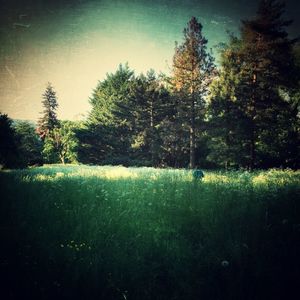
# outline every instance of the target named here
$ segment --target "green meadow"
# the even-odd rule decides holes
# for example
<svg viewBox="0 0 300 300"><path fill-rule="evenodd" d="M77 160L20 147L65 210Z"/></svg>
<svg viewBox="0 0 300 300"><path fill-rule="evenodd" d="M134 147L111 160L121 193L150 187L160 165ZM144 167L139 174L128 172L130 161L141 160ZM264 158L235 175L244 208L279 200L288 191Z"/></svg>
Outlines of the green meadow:
<svg viewBox="0 0 300 300"><path fill-rule="evenodd" d="M53 165L35 168L0 172L1 198L0 236L1 240L1 257L0 265L3 299L137 299L144 300L203 299L292 299L290 295L298 289L300 274L300 171L282 170L257 171L251 173L239 171L204 171L205 175L202 180L194 179L190 170L169 169L79 166L69 165Z"/></svg>

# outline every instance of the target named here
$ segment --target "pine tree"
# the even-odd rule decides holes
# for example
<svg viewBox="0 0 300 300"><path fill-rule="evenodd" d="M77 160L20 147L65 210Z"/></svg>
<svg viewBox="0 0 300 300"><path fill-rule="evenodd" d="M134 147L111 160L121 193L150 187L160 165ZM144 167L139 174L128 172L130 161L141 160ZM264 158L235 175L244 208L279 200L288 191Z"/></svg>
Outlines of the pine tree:
<svg viewBox="0 0 300 300"><path fill-rule="evenodd" d="M88 118L88 123L95 125L114 125L118 126L123 124L124 122L123 118L118 118L114 113L118 104L127 103L130 92L130 88L131 82L134 77L134 72L128 67L128 63L124 65L120 64L116 72L108 74L104 80L98 83L97 87L94 90L92 96L89 101L92 107L92 109Z"/></svg>
<svg viewBox="0 0 300 300"><path fill-rule="evenodd" d="M285 94L285 89L295 84L295 65L293 60L292 49L294 41L289 39L284 27L292 23L281 19L284 12L284 5L274 0L261 0L256 16L251 20L243 21L241 29L241 38L232 38L228 47L223 50L221 57L221 67L219 79L212 85L210 109L212 125L219 128L219 133L215 129L213 134L217 139L214 144L223 144L222 153L227 149L227 157L236 164L251 169L258 167L268 167L285 165L288 160L286 156L287 150L290 146L290 139L295 133L293 129L296 117ZM218 146L213 148L216 153Z"/></svg>
<svg viewBox="0 0 300 300"><path fill-rule="evenodd" d="M166 117L165 105L169 98L169 93L163 85L160 78L156 76L154 70L149 70L146 75L141 74L132 80L130 90L130 96L126 103L118 103L117 108L116 115L122 116L124 119L128 120L128 125L130 128L132 153L135 160L139 163L143 162L148 165L157 165L159 160L158 155L160 145L159 136L159 129L161 122Z"/></svg>
<svg viewBox="0 0 300 300"><path fill-rule="evenodd" d="M121 113L120 106L125 105L131 96L131 87L134 76L134 72L126 65L120 65L115 73L107 74L107 76L103 81L99 82L92 95L90 102L92 109L87 121L86 128L79 131L78 136L83 145L80 149L79 159L84 160L84 162L88 162L83 155L89 157L89 162L96 163L121 164L127 164L129 159L131 132L131 119L128 118L128 114L125 115Z"/></svg>
<svg viewBox="0 0 300 300"><path fill-rule="evenodd" d="M282 130L287 130L291 125L289 119L291 114L289 103L283 99L280 94L280 89L289 86L293 83L294 67L292 48L294 41L289 39L285 27L292 23L281 18L284 12L284 4L275 0L261 0L259 6L256 16L253 20L243 22L241 33L242 46L239 55L242 62L241 72L243 79L240 86L240 93L239 98L243 100L241 104L249 123L249 145L250 155L249 168L252 169L259 163L258 153L263 151L264 155L260 158L266 161L270 155L266 154L273 152L273 159L279 158L280 153L274 153L274 148L278 147L275 152L279 151L280 145L285 142L277 138L283 134Z"/></svg>
<svg viewBox="0 0 300 300"><path fill-rule="evenodd" d="M54 128L58 126L59 124L56 113L56 110L58 106L57 98L56 93L53 88L50 82L48 84L44 93L42 97L43 98L42 102L43 108L44 106L44 111L42 112L43 116L39 119L38 124L37 131L41 139L44 140Z"/></svg>
<svg viewBox="0 0 300 300"><path fill-rule="evenodd" d="M231 35L228 45L224 45L220 50L220 67L218 76L213 81L210 87L210 93L208 98L207 123L207 129L210 137L209 141L210 153L207 158L213 163L226 168L243 166L249 162L247 144L248 120L241 108L241 104L239 91L242 78L241 71L241 67L239 53L241 45L241 40Z"/></svg>
<svg viewBox="0 0 300 300"><path fill-rule="evenodd" d="M212 79L214 72L213 58L207 51L207 41L202 34L202 26L195 17L192 17L184 31L184 42L179 46L176 42L175 53L173 59L173 83L177 96L180 100L178 104L178 111L182 124L182 126L188 128L189 134L189 156L190 154L189 165L190 168L195 168L195 151L196 145L195 140L196 136L197 122L202 119L204 114L205 98L208 91L208 87Z"/></svg>

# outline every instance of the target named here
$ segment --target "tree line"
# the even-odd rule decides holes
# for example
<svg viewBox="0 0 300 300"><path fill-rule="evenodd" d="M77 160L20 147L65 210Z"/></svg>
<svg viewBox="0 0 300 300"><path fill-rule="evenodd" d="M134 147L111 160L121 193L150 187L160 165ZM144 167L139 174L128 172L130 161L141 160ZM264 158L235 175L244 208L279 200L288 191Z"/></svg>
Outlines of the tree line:
<svg viewBox="0 0 300 300"><path fill-rule="evenodd" d="M1 142L0 164L8 167L23 166L45 162L49 163L62 162L79 162L89 164L116 164L139 166L225 168L246 168L250 170L257 168L282 167L299 168L299 141L300 51L298 40L289 38L286 28L292 23L283 19L284 4L275 0L261 0L255 17L249 20L241 21L240 36L229 35L229 42L218 46L220 60L217 67L211 51L207 49L207 40L203 35L201 23L193 16L183 31L183 42L176 43L170 75L156 74L153 69L144 74L136 75L127 64L119 66L115 73L107 74L106 78L98 83L90 98L91 110L86 120L78 122L58 120L56 113L58 102L56 94L50 82L45 90L42 103L44 110L37 126L24 122L13 123L6 115L0 114Z"/></svg>

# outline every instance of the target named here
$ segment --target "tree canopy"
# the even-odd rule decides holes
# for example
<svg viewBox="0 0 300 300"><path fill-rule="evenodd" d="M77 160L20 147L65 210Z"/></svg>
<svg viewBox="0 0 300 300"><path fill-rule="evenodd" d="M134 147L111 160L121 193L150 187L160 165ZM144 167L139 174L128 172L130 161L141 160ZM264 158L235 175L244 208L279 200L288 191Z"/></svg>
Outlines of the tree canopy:
<svg viewBox="0 0 300 300"><path fill-rule="evenodd" d="M37 136L32 125L25 122L14 123L7 115L0 115L1 143L0 163L5 166L28 165L40 160L42 154L44 162L51 163L81 162L91 164L116 164L142 166L177 167L191 168L204 167L246 168L250 170L257 168L284 167L299 168L298 154L300 149L299 127L300 117L299 111L300 87L300 47L297 39L290 39L287 30L292 21L284 19L284 4L275 0L261 0L255 16L248 20L242 20L239 35L230 34L228 43L219 47L220 65L215 65L212 51L207 49L208 41L204 36L202 24L194 16L190 19L183 31L183 39L181 43L176 43L170 75L158 74L152 69L145 74L136 74L127 64L120 64L115 72L108 73L104 79L98 83L89 99L91 109L87 119L81 122L62 121L57 118L58 99L53 87L49 82L42 96L43 111L36 128Z"/></svg>

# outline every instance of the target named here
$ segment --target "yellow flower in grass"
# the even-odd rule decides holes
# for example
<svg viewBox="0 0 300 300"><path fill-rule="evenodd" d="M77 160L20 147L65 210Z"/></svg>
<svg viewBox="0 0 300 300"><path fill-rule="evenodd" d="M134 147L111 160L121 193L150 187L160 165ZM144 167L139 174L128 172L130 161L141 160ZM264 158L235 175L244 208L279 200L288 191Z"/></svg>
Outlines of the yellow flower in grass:
<svg viewBox="0 0 300 300"><path fill-rule="evenodd" d="M268 176L264 174L260 174L257 176L253 177L252 181L253 185L264 185L268 183Z"/></svg>
<svg viewBox="0 0 300 300"><path fill-rule="evenodd" d="M202 181L206 183L229 183L230 181L229 177L225 176L226 175L214 174L206 174L206 175L203 179Z"/></svg>

